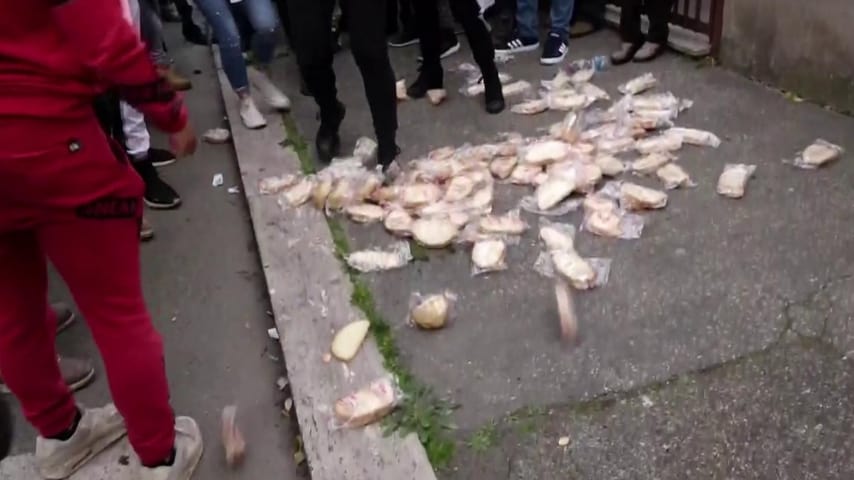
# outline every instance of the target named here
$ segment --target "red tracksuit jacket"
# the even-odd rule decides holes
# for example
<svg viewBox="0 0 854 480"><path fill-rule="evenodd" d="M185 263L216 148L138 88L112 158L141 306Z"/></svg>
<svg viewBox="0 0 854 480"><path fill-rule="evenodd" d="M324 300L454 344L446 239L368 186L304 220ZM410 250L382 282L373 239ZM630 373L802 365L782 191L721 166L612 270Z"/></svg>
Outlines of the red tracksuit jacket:
<svg viewBox="0 0 854 480"><path fill-rule="evenodd" d="M187 115L180 98L158 76L145 48L123 15L121 0L0 0L0 232L24 217L32 217L34 209L68 208L107 195L119 194L119 188L108 185L110 181L128 183L128 178L119 178L109 165L94 165L105 152L106 139L94 129L97 125L92 106L93 98L108 88L116 88L124 99L141 111L156 127L172 134L186 127ZM70 155L76 147L66 147L78 140L84 140L79 155ZM15 209L31 210L13 215Z"/></svg>

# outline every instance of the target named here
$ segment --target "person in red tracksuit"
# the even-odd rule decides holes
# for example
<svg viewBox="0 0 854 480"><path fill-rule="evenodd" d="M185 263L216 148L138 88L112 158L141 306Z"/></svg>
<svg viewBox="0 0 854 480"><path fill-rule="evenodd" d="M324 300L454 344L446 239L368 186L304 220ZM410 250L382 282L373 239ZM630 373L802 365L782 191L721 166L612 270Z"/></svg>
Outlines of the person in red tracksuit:
<svg viewBox="0 0 854 480"><path fill-rule="evenodd" d="M92 108L93 98L108 88L116 88L123 98L144 113L151 123L171 134L172 146L177 155L193 154L196 140L180 98L160 79L143 46L124 17L120 0L0 0L0 372L8 388L17 398L28 421L39 431L35 456L39 473L46 479L65 479L87 461L126 433L140 460L140 480L189 480L202 454L202 441L198 426L189 416L176 418L170 405L161 338L154 329L141 292L138 238L142 208L143 184L118 145L107 140ZM115 406L84 410L77 406L59 371L53 339L55 325L48 321L46 262L48 258L65 280L89 325L102 356Z"/></svg>

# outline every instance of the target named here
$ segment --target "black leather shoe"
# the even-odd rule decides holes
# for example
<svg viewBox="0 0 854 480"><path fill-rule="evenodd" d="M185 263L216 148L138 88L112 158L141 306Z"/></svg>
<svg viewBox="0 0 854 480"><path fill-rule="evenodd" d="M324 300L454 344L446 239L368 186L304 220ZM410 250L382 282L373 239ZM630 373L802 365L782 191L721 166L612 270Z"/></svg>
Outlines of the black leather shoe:
<svg viewBox="0 0 854 480"><path fill-rule="evenodd" d="M318 129L315 142L318 158L322 163L328 163L340 153L340 143L339 128L346 112L345 106L339 101L337 111L331 112L321 112L321 123Z"/></svg>
<svg viewBox="0 0 854 480"><path fill-rule="evenodd" d="M495 114L499 113L505 109L505 100L503 95L502 86L496 71L496 74L488 80L484 78L484 84L485 90L484 94L485 102L485 109L488 114Z"/></svg>

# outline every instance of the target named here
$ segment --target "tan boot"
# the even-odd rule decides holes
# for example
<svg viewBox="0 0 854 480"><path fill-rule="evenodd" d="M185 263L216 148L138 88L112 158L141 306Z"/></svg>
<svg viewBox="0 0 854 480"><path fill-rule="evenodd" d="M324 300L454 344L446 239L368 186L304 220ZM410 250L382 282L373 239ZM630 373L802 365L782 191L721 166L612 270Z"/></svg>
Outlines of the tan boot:
<svg viewBox="0 0 854 480"><path fill-rule="evenodd" d="M141 221L140 230L140 241L147 241L152 239L154 235L154 230L152 225L150 224L145 216L143 216Z"/></svg>
<svg viewBox="0 0 854 480"><path fill-rule="evenodd" d="M665 45L651 42L645 42L642 46L636 53L634 56L634 62L648 62L653 60L662 54L665 49Z"/></svg>
<svg viewBox="0 0 854 480"><path fill-rule="evenodd" d="M190 80L177 73L172 67L162 66L157 68L159 74L175 91L185 91L192 88L192 84Z"/></svg>
<svg viewBox="0 0 854 480"><path fill-rule="evenodd" d="M612 53L610 58L613 65L619 65L624 64L632 60L640 47L640 45L631 43L623 42L621 45L620 49Z"/></svg>

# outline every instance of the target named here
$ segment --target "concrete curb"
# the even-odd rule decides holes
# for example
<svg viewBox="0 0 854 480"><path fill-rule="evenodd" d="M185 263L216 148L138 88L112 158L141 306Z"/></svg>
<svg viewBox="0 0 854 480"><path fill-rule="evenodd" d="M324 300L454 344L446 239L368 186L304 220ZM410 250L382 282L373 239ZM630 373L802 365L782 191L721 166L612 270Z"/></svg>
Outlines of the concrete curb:
<svg viewBox="0 0 854 480"><path fill-rule="evenodd" d="M364 317L351 303L352 285L334 254L334 245L323 214L312 208L281 209L275 196L259 196L258 183L263 177L300 172L300 163L294 149L279 146L285 135L282 117L276 114L267 116L268 126L260 130L248 130L241 123L237 99L224 75L214 46L218 75L251 217L289 376L297 418L312 480L436 480L435 474L422 445L414 434L384 436L380 426L374 425L362 429L338 430L331 424L331 406L337 399L386 374L381 356L372 338L368 339L355 359L347 365L336 362L325 363L322 358L328 351L333 332L350 322Z"/></svg>

